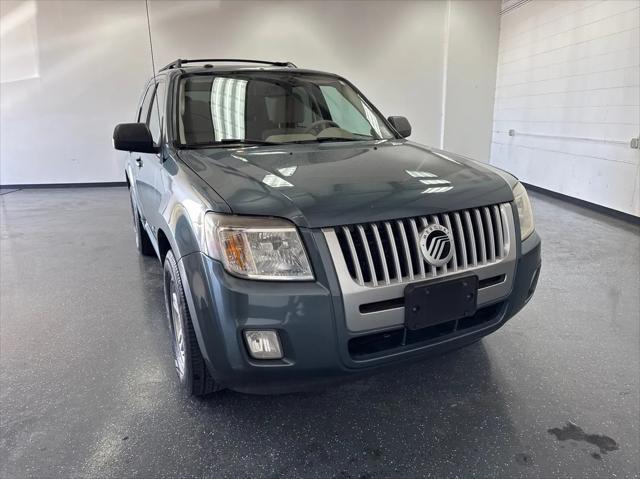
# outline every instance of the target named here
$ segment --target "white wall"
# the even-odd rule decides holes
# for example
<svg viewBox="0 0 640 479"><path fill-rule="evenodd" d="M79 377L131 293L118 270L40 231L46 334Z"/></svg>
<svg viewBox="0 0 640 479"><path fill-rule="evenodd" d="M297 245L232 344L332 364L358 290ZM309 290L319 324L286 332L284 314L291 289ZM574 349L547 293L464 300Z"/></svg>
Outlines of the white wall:
<svg viewBox="0 0 640 479"><path fill-rule="evenodd" d="M8 82L38 77L38 49L36 15L37 7L34 0L17 1L11 0L2 4L2 21L0 25L0 35L1 39L0 46L1 51L0 58L0 82Z"/></svg>
<svg viewBox="0 0 640 479"><path fill-rule="evenodd" d="M178 57L236 57L290 60L302 67L338 72L353 81L387 115L406 115L414 126L412 139L438 147L443 136L444 146L485 160L489 149L492 102L494 87L489 75L495 70L497 27L498 0L478 2L402 1L287 2L283 1L229 2L167 2L151 0L150 8L156 68ZM122 164L110 144L114 124L131 120L142 86L151 74L144 1L90 1L44 0L34 2L38 65L36 78L3 82L0 86L0 184L95 182L123 181ZM483 61L472 61L465 51L478 37L482 39ZM16 2L0 2L3 22L16 7ZM468 142L456 142L457 133L473 131ZM9 62L2 70L20 67ZM469 116L460 108L467 101ZM468 83L457 78L478 79ZM445 77L446 63L452 67ZM449 93L443 98L444 84Z"/></svg>
<svg viewBox="0 0 640 479"><path fill-rule="evenodd" d="M499 37L499 2L490 3L467 1L450 1L449 30L448 41L445 49L447 53L445 109L441 134L444 148L478 160L488 162L490 157L491 146L487 139L491 137Z"/></svg>
<svg viewBox="0 0 640 479"><path fill-rule="evenodd" d="M0 184L62 183L123 181L123 169L117 160L122 157L113 150L111 137L115 123L132 119L141 89L152 71L148 49L144 3L123 1L110 3L47 0L36 2L36 15L39 74L35 78L0 83ZM18 2L0 1L3 20Z"/></svg>
<svg viewBox="0 0 640 479"><path fill-rule="evenodd" d="M640 216L640 150L630 148L630 140L640 135L640 4L637 0L579 1L546 1L532 0L504 14L501 19L501 25L491 163L513 172L525 182L631 214ZM514 137L507 134L511 129L516 131Z"/></svg>

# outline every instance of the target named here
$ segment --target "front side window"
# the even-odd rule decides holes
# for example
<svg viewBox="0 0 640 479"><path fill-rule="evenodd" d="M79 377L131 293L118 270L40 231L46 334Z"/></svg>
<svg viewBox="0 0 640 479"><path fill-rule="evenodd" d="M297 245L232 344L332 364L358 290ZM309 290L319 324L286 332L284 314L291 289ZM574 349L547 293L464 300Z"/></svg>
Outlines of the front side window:
<svg viewBox="0 0 640 479"><path fill-rule="evenodd" d="M384 121L362 97L345 82L333 76L287 72L248 72L220 75L195 75L186 77L181 80L179 91L179 129L180 143L189 146L216 144L237 141L277 143L328 141L350 141L395 138Z"/></svg>
<svg viewBox="0 0 640 479"><path fill-rule="evenodd" d="M151 84L146 90L144 98L137 115L137 121L142 123L146 123L148 119L150 106L154 96L155 84Z"/></svg>
<svg viewBox="0 0 640 479"><path fill-rule="evenodd" d="M156 145L160 144L164 114L164 102L165 84L159 81L148 116L147 124L152 135L153 140Z"/></svg>

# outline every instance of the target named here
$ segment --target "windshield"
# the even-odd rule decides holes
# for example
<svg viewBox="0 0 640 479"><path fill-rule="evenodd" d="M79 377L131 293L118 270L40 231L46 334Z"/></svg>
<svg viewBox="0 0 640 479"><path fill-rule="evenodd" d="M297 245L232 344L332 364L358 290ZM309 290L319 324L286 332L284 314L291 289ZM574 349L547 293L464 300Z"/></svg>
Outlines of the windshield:
<svg viewBox="0 0 640 479"><path fill-rule="evenodd" d="M193 75L181 79L179 94L179 133L180 143L187 146L200 146L237 143L269 144L329 141L350 141L395 138L384 121L360 95L345 82L333 76L285 71L281 72L253 71L219 75Z"/></svg>

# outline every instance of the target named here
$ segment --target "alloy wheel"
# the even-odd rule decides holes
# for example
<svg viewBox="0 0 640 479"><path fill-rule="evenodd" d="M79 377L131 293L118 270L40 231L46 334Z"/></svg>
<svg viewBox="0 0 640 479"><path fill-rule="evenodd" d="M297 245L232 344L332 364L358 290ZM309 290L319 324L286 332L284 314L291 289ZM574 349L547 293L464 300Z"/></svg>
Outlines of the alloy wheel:
<svg viewBox="0 0 640 479"><path fill-rule="evenodd" d="M170 284L169 298L171 311L170 312L172 321L174 360L176 369L178 376L182 379L185 373L186 359L186 349L184 329L180 311L176 287L174 279L172 277Z"/></svg>

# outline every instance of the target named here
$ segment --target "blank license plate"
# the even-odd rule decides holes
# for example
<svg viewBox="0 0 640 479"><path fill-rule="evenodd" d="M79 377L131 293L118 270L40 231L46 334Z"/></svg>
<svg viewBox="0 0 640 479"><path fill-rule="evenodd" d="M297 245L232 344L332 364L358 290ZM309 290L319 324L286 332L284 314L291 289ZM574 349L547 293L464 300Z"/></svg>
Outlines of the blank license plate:
<svg viewBox="0 0 640 479"><path fill-rule="evenodd" d="M411 330L415 330L442 323L475 315L477 303L478 277L471 276L455 280L432 283L421 283L408 285L405 289L405 326Z"/></svg>

